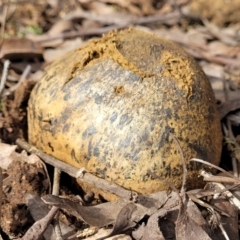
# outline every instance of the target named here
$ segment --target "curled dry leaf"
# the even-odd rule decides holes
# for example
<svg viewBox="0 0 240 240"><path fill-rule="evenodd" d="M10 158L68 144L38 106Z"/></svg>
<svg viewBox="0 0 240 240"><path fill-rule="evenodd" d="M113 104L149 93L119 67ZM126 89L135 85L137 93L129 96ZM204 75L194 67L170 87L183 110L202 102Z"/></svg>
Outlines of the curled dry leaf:
<svg viewBox="0 0 240 240"><path fill-rule="evenodd" d="M86 223L92 226L101 227L108 226L106 225L114 224L112 231L108 235L103 238L109 237L123 232L133 227L146 215L151 216L156 210L156 208L151 208L149 209L139 204L136 204L132 202L121 201L115 202L108 202L104 203L94 206L82 206L68 199L64 199L53 195L47 195L42 197L43 201L47 204L61 208L67 210L71 214L81 219Z"/></svg>
<svg viewBox="0 0 240 240"><path fill-rule="evenodd" d="M234 206L227 200L221 197L217 198L219 199L213 199L211 202L212 205L217 208L223 210L221 211L226 212L231 216L221 216L221 224L227 234L229 238L229 239L233 239L237 240L239 239L238 230L238 213L236 210L235 206ZM218 229L217 230L219 231L215 231L216 235L216 239L221 239L221 238L223 234L221 233L223 232Z"/></svg>
<svg viewBox="0 0 240 240"><path fill-rule="evenodd" d="M96 239L98 240L102 240L106 238L117 234L125 231L135 226L136 224L132 218L133 217L133 213L137 210L137 206L134 203L130 202L131 203L127 203L120 211L117 217L113 228L111 232L107 235L101 238Z"/></svg>
<svg viewBox="0 0 240 240"><path fill-rule="evenodd" d="M48 206L43 202L39 196L34 195L30 194L26 194L26 199L28 208L31 213L31 214L35 221L37 221L43 218L48 214L49 210ZM66 236L73 235L74 231L74 230L72 227L65 224L61 221L59 221L60 226L61 230L63 236ZM47 229L43 235L44 235L45 240L51 240L56 239L56 235L52 225L50 223Z"/></svg>
<svg viewBox="0 0 240 240"><path fill-rule="evenodd" d="M218 41L213 41L208 44L209 52L213 55L223 55L231 57L235 55L236 53L236 48L228 46L222 42Z"/></svg>
<svg viewBox="0 0 240 240"><path fill-rule="evenodd" d="M150 216L146 225L147 226L141 225L135 232L134 230L133 235L134 239L140 240L147 240L152 239L165 240L160 228L159 225L160 218L164 218L167 214L167 212L165 209L161 209L159 210Z"/></svg>
<svg viewBox="0 0 240 240"><path fill-rule="evenodd" d="M199 15L203 18L206 18L210 20L214 23L219 26L222 26L227 23L232 22L230 23L239 22L240 18L239 12L240 8L240 4L239 0L231 0L229 3L224 0L211 1L207 0L199 0L197 1L190 1L190 5L191 13L193 13Z"/></svg>
<svg viewBox="0 0 240 240"><path fill-rule="evenodd" d="M0 56L0 58L16 59L17 58L26 58L41 57L42 55L43 50L41 46L37 43L25 38L12 38L10 39L4 39L3 43L1 47Z"/></svg>
<svg viewBox="0 0 240 240"><path fill-rule="evenodd" d="M48 213L45 217L39 220L32 225L21 239L17 239L20 240L36 240L41 239L41 238L43 234L46 230L50 223L53 219L57 213L58 209L59 208L53 207Z"/></svg>
<svg viewBox="0 0 240 240"><path fill-rule="evenodd" d="M232 111L236 111L236 110L240 109L240 98L232 100L226 102L221 105L219 109L220 113L220 115L221 119L225 117L226 115Z"/></svg>
<svg viewBox="0 0 240 240"><path fill-rule="evenodd" d="M189 214L189 209L187 212L188 206L188 200L189 202L187 195L185 195L185 199L183 199L182 206L180 203L179 215L177 220L176 223L175 231L177 240L189 240L196 239L207 240L211 240L211 239L208 234L204 231L202 227L198 225L195 221Z"/></svg>
<svg viewBox="0 0 240 240"><path fill-rule="evenodd" d="M15 152L15 150L17 146L15 145L11 145L3 143L0 143L0 167L4 169L7 169L9 165L13 160L13 155Z"/></svg>
<svg viewBox="0 0 240 240"><path fill-rule="evenodd" d="M71 51L75 49L81 45L82 44L82 40L80 38L77 38L73 39L64 41L64 43L57 47L53 49L46 49L43 54L43 59L44 57L45 62L49 63L60 57L66 53Z"/></svg>
<svg viewBox="0 0 240 240"><path fill-rule="evenodd" d="M86 223L92 226L103 227L114 223L118 214L122 208L126 205L126 202L121 202L111 203L109 202L101 204L94 206L81 206L72 201L68 199L64 199L53 195L47 195L42 197L43 201L47 204L61 208L66 210L71 214L81 219Z"/></svg>

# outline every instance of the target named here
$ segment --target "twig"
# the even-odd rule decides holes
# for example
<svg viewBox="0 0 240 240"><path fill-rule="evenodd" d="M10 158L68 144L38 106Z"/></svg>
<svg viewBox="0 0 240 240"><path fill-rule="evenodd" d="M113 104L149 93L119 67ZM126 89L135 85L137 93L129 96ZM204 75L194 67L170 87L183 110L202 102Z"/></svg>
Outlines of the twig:
<svg viewBox="0 0 240 240"><path fill-rule="evenodd" d="M199 58L207 60L207 61L223 65L228 65L232 67L240 67L240 60L227 57L215 56L210 55L209 52L198 51L190 49L185 48L185 51L189 53L191 55L196 58Z"/></svg>
<svg viewBox="0 0 240 240"><path fill-rule="evenodd" d="M3 9L2 19L1 24L1 35L0 44L0 48L1 50L2 46L4 39L5 27L7 14L8 12L8 5L4 4Z"/></svg>
<svg viewBox="0 0 240 240"><path fill-rule="evenodd" d="M231 177L220 176L216 176L210 175L212 176L206 177L202 180L209 182L214 182L229 183L240 184L240 178L239 180L235 179L234 179Z"/></svg>
<svg viewBox="0 0 240 240"><path fill-rule="evenodd" d="M235 148L239 148L239 147L238 143L237 143L232 131L232 128L230 119L227 119L228 135L228 136L233 143L235 147ZM231 156L232 163L233 173L235 177L238 177L238 168L236 158L233 156ZM233 155L235 155L234 152L233 150Z"/></svg>
<svg viewBox="0 0 240 240"><path fill-rule="evenodd" d="M8 67L9 69L10 62L9 60L5 60L4 62L3 73L2 71L2 76L0 84L0 98L1 96L6 82L8 71Z"/></svg>
<svg viewBox="0 0 240 240"><path fill-rule="evenodd" d="M229 65L233 67L240 67L240 60L226 57L217 56L213 56L208 53L201 52L200 54L204 59L209 61L212 62L223 65Z"/></svg>
<svg viewBox="0 0 240 240"><path fill-rule="evenodd" d="M222 224L221 223L220 221L219 227L222 233L226 240L230 240Z"/></svg>
<svg viewBox="0 0 240 240"><path fill-rule="evenodd" d="M217 207L215 206L210 205L210 204L205 202L202 200L198 198L194 195L192 194L188 194L189 198L194 202L198 204L203 207L204 207L209 210L213 215L214 211L214 210L219 211L221 214L229 217L230 215L226 213Z"/></svg>
<svg viewBox="0 0 240 240"><path fill-rule="evenodd" d="M27 151L31 153L34 153L47 163L51 165L60 169L60 170L65 172L71 176L75 178L81 178L81 181L89 183L97 188L102 189L109 192L114 194L120 197L120 198L127 199L131 198L132 195L136 195L138 194L132 191L129 191L121 187L116 184L97 177L94 175L87 172L83 172L85 173L80 176L79 175L80 171L82 171L82 169L77 168L63 162L51 156L46 154L40 150L21 139L17 139L16 144Z"/></svg>
<svg viewBox="0 0 240 240"><path fill-rule="evenodd" d="M186 193L190 196L191 195L193 195L199 199L200 198L202 198L214 195L219 195L224 192L228 190L233 190L239 187L239 184L234 184L234 185L226 187L224 188L226 189L216 190L206 190L200 189L190 190Z"/></svg>
<svg viewBox="0 0 240 240"><path fill-rule="evenodd" d="M3 195L3 178L2 169L0 166L0 228L1 230L2 222L1 224L2 209Z"/></svg>
<svg viewBox="0 0 240 240"><path fill-rule="evenodd" d="M53 186L52 194L58 196L59 194L60 188L60 184L61 170L55 167L54 169L54 173Z"/></svg>
<svg viewBox="0 0 240 240"><path fill-rule="evenodd" d="M53 188L52 193L54 195L59 196L60 188L60 184L61 170L55 167L54 170ZM56 236L56 240L63 240L62 234L59 222L58 215L60 214L56 214L53 225L53 227L55 231Z"/></svg>
<svg viewBox="0 0 240 240"><path fill-rule="evenodd" d="M66 33L62 33L56 36L47 36L38 40L34 41L37 42L42 42L51 41L57 39L65 38L82 37L87 36L98 35L106 33L112 30L116 30L126 28L133 25L138 24L146 24L155 22L159 22L163 23L175 18L180 18L181 14L177 11L167 14L151 16L144 17L136 19L133 19L133 20L126 23L120 24L99 28L87 30L77 31L73 31Z"/></svg>
<svg viewBox="0 0 240 240"><path fill-rule="evenodd" d="M186 191L186 188L187 174L186 160L185 160L183 152L179 142L177 138L171 133L170 134L173 138L173 139L177 146L179 150L181 157L182 161L183 165L182 163L183 173L183 178L182 183L181 192L183 195Z"/></svg>
<svg viewBox="0 0 240 240"><path fill-rule="evenodd" d="M226 44L227 45L233 46L237 46L237 44L238 44L236 40L235 40L229 36L223 33L223 31L218 27L206 19L202 19L202 23L203 22L205 26L212 35L217 38L222 42Z"/></svg>
<svg viewBox="0 0 240 240"><path fill-rule="evenodd" d="M29 65L27 65L19 79L18 83L9 88L4 94L4 95L8 95L12 92L16 90L26 78L30 72L31 70L31 66Z"/></svg>
<svg viewBox="0 0 240 240"><path fill-rule="evenodd" d="M222 168L208 162L201 159L195 158L193 158L189 161L194 161L202 163L218 170L222 172L223 172L230 177L239 181L239 178L236 177L228 172Z"/></svg>
<svg viewBox="0 0 240 240"><path fill-rule="evenodd" d="M223 197L224 195L228 200L229 198L230 203L237 207L239 211L240 209L240 200L239 200L229 191L227 190L222 193ZM212 182L211 184L217 188L223 190L221 189L225 189L225 186L223 184L219 183ZM206 172L207 171L201 171L200 175L206 178L211 176L211 174Z"/></svg>
<svg viewBox="0 0 240 240"><path fill-rule="evenodd" d="M234 135L233 135L231 123L230 119L227 118L227 127L228 131L225 131L225 136L230 138L230 140L234 142L235 145L237 145ZM222 75L224 90L223 88L225 97L225 102L228 101L229 101L229 90L227 85L226 78L223 76ZM235 177L238 177L238 165L235 157L231 156L232 163L233 173ZM230 148L230 144L228 144L228 148Z"/></svg>
<svg viewBox="0 0 240 240"><path fill-rule="evenodd" d="M31 227L25 234L22 238L18 239L19 240L36 240L40 239L45 231L49 225L51 221L52 221L58 210L58 207L52 207L51 209L45 217L34 223Z"/></svg>

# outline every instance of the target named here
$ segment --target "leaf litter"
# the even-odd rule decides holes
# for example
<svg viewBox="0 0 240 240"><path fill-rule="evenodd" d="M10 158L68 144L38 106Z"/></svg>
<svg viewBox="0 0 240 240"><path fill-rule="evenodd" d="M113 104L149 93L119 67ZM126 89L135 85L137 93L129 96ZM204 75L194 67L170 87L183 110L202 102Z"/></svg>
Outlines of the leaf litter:
<svg viewBox="0 0 240 240"><path fill-rule="evenodd" d="M64 239L71 239L83 237L90 238L90 232L97 237L96 231L90 231L83 234L83 230L93 225L100 232L109 226L99 239L104 239L113 235L118 235L124 232L123 238L144 239L239 239L238 230L238 215L234 206L239 198L238 182L239 148L239 116L240 62L239 33L240 25L238 12L239 6L239 1L232 1L228 4L221 0L216 3L211 3L211 11L205 11L210 2L205 0L197 1L143 1L129 0L93 1L83 0L66 2L57 0L42 0L37 4L29 2L22 4L4 2L0 9L2 13L1 18L1 42L1 75L0 122L0 158L3 171L3 182L2 221L1 228L3 234L29 240L38 238L44 234L34 227L33 235L25 235L41 218L45 228L55 227L48 223L55 213L49 218L43 217L48 214L46 208L44 214L36 213L31 206L45 206L38 203L30 204L30 199L40 196L48 204L58 208L61 216L68 225L74 217L82 225L69 229L63 233ZM151 196L139 195L132 198L119 198L118 202L112 203L101 201L96 199L89 203L83 201L82 206L68 198L72 193L71 186L67 186L67 191L61 190L61 196L49 195L50 181L46 170L51 171L51 166L44 167L35 154L28 155L24 152L20 153L20 148L14 145L17 138L26 138L27 126L26 113L27 101L34 83L40 79L45 68L57 57L72 49L80 46L90 39L107 32L112 29L121 29L132 25L143 28L169 39L180 45L188 52L196 58L211 81L219 106L225 137L223 145L224 153L221 165L228 171L233 171L232 183L224 183L226 177L215 175L205 187L194 192L184 190L177 194L177 191L157 193ZM32 67L27 75L23 73L28 65ZM4 68L3 62L11 61L9 67ZM222 185L212 184L219 179L223 181ZM47 240L51 234L48 229L44 236ZM82 228L82 232L77 235L77 230ZM228 166L230 161L235 167Z"/></svg>

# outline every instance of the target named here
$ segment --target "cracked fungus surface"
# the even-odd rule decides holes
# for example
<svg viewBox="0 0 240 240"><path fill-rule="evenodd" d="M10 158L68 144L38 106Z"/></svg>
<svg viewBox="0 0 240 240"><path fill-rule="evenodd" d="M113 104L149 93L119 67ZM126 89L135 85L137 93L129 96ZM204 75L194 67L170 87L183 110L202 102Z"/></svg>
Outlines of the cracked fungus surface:
<svg viewBox="0 0 240 240"><path fill-rule="evenodd" d="M188 183L191 188L201 184L196 175L200 165L188 161L194 157L201 158L215 164L219 163L221 151L221 128L214 97L209 81L195 61L178 46L155 35L134 29L129 29L117 32L112 32L99 39L90 41L87 45L67 54L53 63L31 93L28 110L29 141L49 154L72 165L85 168L92 173L107 180L112 181L126 188L142 193L151 193L167 188L163 179L170 181L179 187L182 180L182 161L178 149L171 136L171 132L179 141L188 165Z"/></svg>

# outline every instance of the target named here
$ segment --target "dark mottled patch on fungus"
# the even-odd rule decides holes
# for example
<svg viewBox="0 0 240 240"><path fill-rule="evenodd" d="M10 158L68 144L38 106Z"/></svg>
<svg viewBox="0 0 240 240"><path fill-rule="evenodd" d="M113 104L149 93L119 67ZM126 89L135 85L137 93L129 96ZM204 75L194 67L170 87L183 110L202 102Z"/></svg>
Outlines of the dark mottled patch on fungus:
<svg viewBox="0 0 240 240"><path fill-rule="evenodd" d="M100 95L96 93L95 96L95 103L100 105L101 104L103 100L103 96Z"/></svg>
<svg viewBox="0 0 240 240"><path fill-rule="evenodd" d="M132 120L132 117L128 115L130 114L126 113L124 114L120 117L118 128L119 127L121 129L125 126L129 124Z"/></svg>
<svg viewBox="0 0 240 240"><path fill-rule="evenodd" d="M112 116L110 118L111 123L112 123L117 119L118 115L118 113L117 112L113 112Z"/></svg>
<svg viewBox="0 0 240 240"><path fill-rule="evenodd" d="M56 77L57 72L54 71L52 74L47 74L42 77L47 81L49 81L54 78L55 75Z"/></svg>
<svg viewBox="0 0 240 240"><path fill-rule="evenodd" d="M82 138L83 140L87 138L92 135L96 134L97 132L97 128L96 130L95 126L91 125L82 133Z"/></svg>
<svg viewBox="0 0 240 240"><path fill-rule="evenodd" d="M65 132L69 130L70 124L68 123L66 124L64 124L62 131Z"/></svg>
<svg viewBox="0 0 240 240"><path fill-rule="evenodd" d="M71 93L69 91L66 95L65 93L63 100L64 98L64 101L67 101L72 98Z"/></svg>
<svg viewBox="0 0 240 240"><path fill-rule="evenodd" d="M98 147L95 147L93 151L93 156L98 157L99 157L100 153L100 151Z"/></svg>

